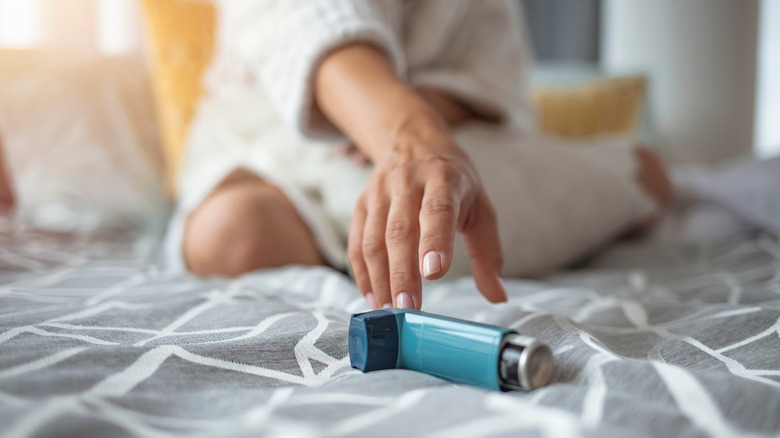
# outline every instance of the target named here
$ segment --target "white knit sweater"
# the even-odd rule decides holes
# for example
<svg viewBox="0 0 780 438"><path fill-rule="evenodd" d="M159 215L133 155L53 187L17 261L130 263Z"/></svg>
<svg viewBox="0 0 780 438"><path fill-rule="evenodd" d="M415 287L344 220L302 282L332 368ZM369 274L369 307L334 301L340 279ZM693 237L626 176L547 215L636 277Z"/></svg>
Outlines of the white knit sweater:
<svg viewBox="0 0 780 438"><path fill-rule="evenodd" d="M520 13L512 2L503 0L410 0L219 0L220 19L218 53L209 77L208 86L211 98L230 92L244 93L255 87L261 87L271 105L287 125L308 137L329 138L334 135L324 123L318 125L311 120L313 75L319 63L329 51L351 42L369 42L386 52L398 75L414 86L425 86L446 91L475 108L498 116L516 128L527 130L533 125L532 111L526 95L526 72L529 64Z"/></svg>

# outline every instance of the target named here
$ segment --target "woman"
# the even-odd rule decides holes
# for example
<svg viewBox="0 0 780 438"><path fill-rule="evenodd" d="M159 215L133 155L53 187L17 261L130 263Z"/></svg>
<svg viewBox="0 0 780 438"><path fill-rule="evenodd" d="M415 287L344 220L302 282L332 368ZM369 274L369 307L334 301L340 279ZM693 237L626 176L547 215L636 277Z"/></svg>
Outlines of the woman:
<svg viewBox="0 0 780 438"><path fill-rule="evenodd" d="M168 245L172 263L200 275L234 276L254 269L292 264L346 266L346 253L357 285L371 308L394 306L420 309L422 302L421 278L436 280L447 274L472 274L481 293L493 303L507 300L499 277L537 274L570 262L654 214L667 194L663 170L651 154L637 154L626 139L571 143L537 137L525 81L529 63L520 14L509 1L393 0L295 1L225 0L219 3L220 21L217 54L206 83L208 93L193 124L180 183L181 200L169 232ZM357 149L355 161L334 152L333 146L347 138Z"/></svg>

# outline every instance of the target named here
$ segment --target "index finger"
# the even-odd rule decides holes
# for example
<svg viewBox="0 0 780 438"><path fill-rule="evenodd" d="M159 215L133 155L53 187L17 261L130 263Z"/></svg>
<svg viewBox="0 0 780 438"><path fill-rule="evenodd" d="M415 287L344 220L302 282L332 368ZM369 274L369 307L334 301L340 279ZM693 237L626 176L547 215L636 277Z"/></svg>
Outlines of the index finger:
<svg viewBox="0 0 780 438"><path fill-rule="evenodd" d="M395 307L420 309L422 303L421 278L417 269L417 250L419 239L419 197L408 190L394 195L388 216L386 234L391 290Z"/></svg>
<svg viewBox="0 0 780 438"><path fill-rule="evenodd" d="M460 203L455 194L443 183L432 183L427 187L422 199L422 206L419 217L420 225L420 241L418 249L421 263L419 268L422 276L429 280L439 279L446 274L450 267L452 259L454 240L457 229L458 218L460 211Z"/></svg>

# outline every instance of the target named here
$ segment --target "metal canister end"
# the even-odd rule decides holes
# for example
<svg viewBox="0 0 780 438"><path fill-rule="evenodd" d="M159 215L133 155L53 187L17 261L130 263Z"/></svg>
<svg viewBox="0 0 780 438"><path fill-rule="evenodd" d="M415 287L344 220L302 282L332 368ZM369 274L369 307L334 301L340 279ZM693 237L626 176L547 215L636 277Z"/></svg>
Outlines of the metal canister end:
<svg viewBox="0 0 780 438"><path fill-rule="evenodd" d="M554 368L554 360L552 351L548 345L533 338L522 336L518 334L510 334L505 337L502 345L499 366L499 374L502 390L532 390L547 384L552 376Z"/></svg>

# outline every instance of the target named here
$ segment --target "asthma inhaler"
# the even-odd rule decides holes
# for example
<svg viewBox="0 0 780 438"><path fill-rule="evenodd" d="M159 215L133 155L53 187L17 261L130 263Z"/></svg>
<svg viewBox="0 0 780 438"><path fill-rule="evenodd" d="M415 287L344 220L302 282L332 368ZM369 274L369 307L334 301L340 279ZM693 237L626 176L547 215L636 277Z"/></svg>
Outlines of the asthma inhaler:
<svg viewBox="0 0 780 438"><path fill-rule="evenodd" d="M426 373L458 383L470 384L497 390L532 390L547 384L552 374L554 363L552 352L547 345L532 338L526 337L511 329L466 321L409 309L384 309L352 315L348 338L351 366L365 372L384 369L403 368Z"/></svg>

